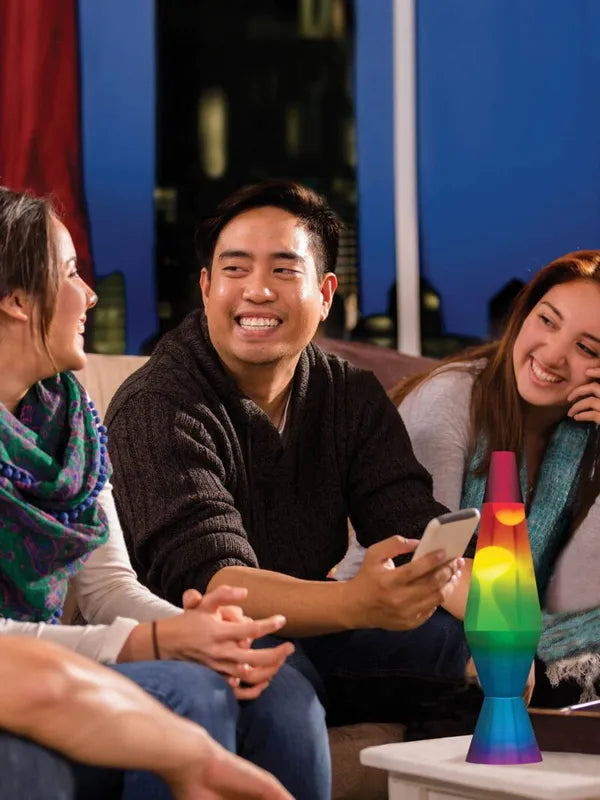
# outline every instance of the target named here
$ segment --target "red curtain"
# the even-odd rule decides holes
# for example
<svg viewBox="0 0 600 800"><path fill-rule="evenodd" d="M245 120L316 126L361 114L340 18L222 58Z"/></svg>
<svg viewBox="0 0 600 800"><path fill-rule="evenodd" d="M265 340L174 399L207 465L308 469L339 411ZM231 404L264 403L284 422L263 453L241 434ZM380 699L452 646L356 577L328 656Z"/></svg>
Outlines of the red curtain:
<svg viewBox="0 0 600 800"><path fill-rule="evenodd" d="M78 257L80 271L85 280L92 282L92 268L84 200L81 155L77 33L76 0L0 0L0 183L16 190L29 190L38 195L51 195L55 200L62 218L73 238Z"/></svg>

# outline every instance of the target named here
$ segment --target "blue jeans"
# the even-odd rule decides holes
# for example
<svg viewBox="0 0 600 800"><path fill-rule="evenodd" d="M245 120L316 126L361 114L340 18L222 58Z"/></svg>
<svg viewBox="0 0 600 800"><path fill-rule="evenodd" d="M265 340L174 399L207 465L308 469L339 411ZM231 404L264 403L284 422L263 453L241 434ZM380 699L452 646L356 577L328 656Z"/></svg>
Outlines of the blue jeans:
<svg viewBox="0 0 600 800"><path fill-rule="evenodd" d="M201 725L223 746L274 774L297 800L329 800L331 779L329 750L324 711L310 683L293 668L284 665L273 678L270 685L256 700L239 703L223 678L210 669L192 663L169 661L154 661L114 665L113 669L132 680L176 713ZM170 795L162 781L148 772L136 771L126 773L124 799L129 800L166 800Z"/></svg>
<svg viewBox="0 0 600 800"><path fill-rule="evenodd" d="M0 730L0 800L83 800L116 800L122 796L122 773L116 770L98 768L75 764L64 758L60 754L29 741Z"/></svg>
<svg viewBox="0 0 600 800"><path fill-rule="evenodd" d="M35 744L5 732L0 732L0 800L13 800L17 797L21 800L42 800L51 796L57 800L75 800L75 780L71 765L59 755L45 749Z"/></svg>
<svg viewBox="0 0 600 800"><path fill-rule="evenodd" d="M464 670L469 654L462 623L443 610L438 610L426 623L413 630L396 632L377 629L347 631L295 640L296 652L287 660L310 681L327 710L327 724L338 725L371 721L413 723L440 716L440 704L454 696L459 697L465 685Z"/></svg>

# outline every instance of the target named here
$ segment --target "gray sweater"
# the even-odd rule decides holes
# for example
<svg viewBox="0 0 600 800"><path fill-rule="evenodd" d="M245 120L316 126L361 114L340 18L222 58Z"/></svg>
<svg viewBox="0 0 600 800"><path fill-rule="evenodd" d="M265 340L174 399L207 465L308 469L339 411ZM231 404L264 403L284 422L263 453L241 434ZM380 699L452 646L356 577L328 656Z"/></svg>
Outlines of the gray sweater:
<svg viewBox="0 0 600 800"><path fill-rule="evenodd" d="M261 409L241 393L225 370L209 340L204 314L194 312L174 331L166 335L149 361L122 385L108 408L109 448L114 467L115 498L127 543L142 581L176 604L188 586L204 590L213 575L227 565L258 566L306 579L324 580L330 568L340 560L347 547L347 516L352 519L359 541L366 546L395 533L418 538L429 519L447 510L432 498L430 475L416 461L403 422L373 374L360 370L310 344L301 354L295 375L285 434L282 438Z"/></svg>

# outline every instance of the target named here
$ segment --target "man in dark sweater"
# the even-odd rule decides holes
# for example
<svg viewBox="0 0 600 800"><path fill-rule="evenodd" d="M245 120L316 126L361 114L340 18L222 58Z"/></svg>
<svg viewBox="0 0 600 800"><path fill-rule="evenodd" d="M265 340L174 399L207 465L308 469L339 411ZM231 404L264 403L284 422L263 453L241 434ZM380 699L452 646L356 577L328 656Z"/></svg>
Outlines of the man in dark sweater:
<svg viewBox="0 0 600 800"><path fill-rule="evenodd" d="M113 398L107 416L117 507L134 564L143 581L175 604L189 586L203 591L227 583L248 588L244 612L257 618L280 612L287 618L285 634L296 639L295 665L314 683L334 722L411 718L445 681L461 681L468 655L461 624L438 605L452 610L452 594L463 560L447 563L443 551L410 562L410 556L429 519L447 510L433 499L430 475L416 462L403 422L374 376L322 351L310 341L330 307L335 288L339 222L320 197L298 184L282 181L251 186L234 193L201 228L198 242L203 267L200 282L205 306L164 337L147 364L127 380ZM367 553L358 575L347 582L325 579L346 551L348 517Z"/></svg>

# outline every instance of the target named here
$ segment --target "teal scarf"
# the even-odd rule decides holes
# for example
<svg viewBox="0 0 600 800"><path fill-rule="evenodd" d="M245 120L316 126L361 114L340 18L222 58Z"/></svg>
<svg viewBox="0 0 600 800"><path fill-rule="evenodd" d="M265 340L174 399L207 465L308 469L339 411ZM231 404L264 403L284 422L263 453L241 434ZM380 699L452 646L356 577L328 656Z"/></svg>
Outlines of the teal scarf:
<svg viewBox="0 0 600 800"><path fill-rule="evenodd" d="M528 515L527 522L536 577L542 606L554 563L568 535L578 490L581 463L592 425L579 423L566 418L556 428L547 447L538 475L537 484ZM568 660L573 666L571 677L584 679L576 665L587 658L594 662L600 649L600 608L576 612L544 613L544 627L538 647L538 655L548 665ZM484 441L479 439L475 454L468 467L463 486L462 507L482 507L486 477L473 474L481 460L485 447ZM520 480L523 497L527 495L527 477L525 459L521 459ZM569 669L549 670L549 676L557 679L568 676Z"/></svg>
<svg viewBox="0 0 600 800"><path fill-rule="evenodd" d="M106 449L106 431L84 389L69 372L34 384L13 415L0 403L0 615L13 619L35 621L56 621L62 611L69 577L79 570L91 551L106 541L108 534L107 520L95 500L109 476L110 469Z"/></svg>

